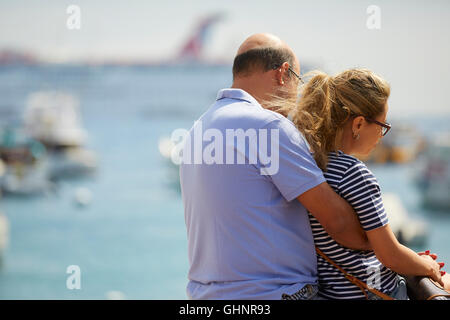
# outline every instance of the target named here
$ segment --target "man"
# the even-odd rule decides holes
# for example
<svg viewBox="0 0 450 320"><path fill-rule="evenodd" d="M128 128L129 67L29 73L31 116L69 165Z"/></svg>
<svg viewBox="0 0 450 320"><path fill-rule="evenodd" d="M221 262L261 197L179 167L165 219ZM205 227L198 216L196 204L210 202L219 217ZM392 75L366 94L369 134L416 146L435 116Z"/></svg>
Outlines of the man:
<svg viewBox="0 0 450 320"><path fill-rule="evenodd" d="M307 209L318 219L330 235L343 245L351 248L365 250L369 249L367 240L351 207L328 187L321 171L316 165L303 138L290 120L278 113L265 108L265 102L281 97L288 99L296 96L300 66L290 47L276 37L268 34L255 34L246 39L239 49L233 65L233 87L219 91L216 102L200 117L191 130L183 152L184 159L180 167L180 178L188 239L188 253L190 266L188 278L187 295L192 299L314 299L317 292L317 278L315 249L307 214ZM210 129L209 141L234 134L233 139L220 142L216 147L214 157L224 152L227 161L185 161L187 154L195 153L201 156L208 154L202 140L198 150L198 136ZM249 133L254 131L258 133L257 143L249 142L252 135L248 134L244 143L234 143L239 131ZM270 149L270 154L278 156L269 164L262 149ZM275 133L265 141L268 132ZM244 161L228 162L237 158ZM252 161L256 153L258 162Z"/></svg>

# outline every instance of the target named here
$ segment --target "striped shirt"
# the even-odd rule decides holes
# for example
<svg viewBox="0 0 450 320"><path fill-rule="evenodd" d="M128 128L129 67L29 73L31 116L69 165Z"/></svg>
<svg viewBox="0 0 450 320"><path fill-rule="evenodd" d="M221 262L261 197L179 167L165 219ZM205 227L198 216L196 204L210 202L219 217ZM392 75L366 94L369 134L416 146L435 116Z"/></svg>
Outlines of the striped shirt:
<svg viewBox="0 0 450 320"><path fill-rule="evenodd" d="M383 206L380 188L376 179L366 166L359 160L340 151L336 153L330 153L328 166L324 175L329 185L354 208L362 226L365 231L373 230L389 223ZM365 282L370 286L387 294L395 290L397 274L381 264L373 251L358 251L346 248L342 246L332 239L318 221L309 213L310 222L314 238L315 245L342 268L352 275ZM320 296L331 299L365 299L364 295L360 289L345 278L343 274L319 255L317 255L318 272Z"/></svg>

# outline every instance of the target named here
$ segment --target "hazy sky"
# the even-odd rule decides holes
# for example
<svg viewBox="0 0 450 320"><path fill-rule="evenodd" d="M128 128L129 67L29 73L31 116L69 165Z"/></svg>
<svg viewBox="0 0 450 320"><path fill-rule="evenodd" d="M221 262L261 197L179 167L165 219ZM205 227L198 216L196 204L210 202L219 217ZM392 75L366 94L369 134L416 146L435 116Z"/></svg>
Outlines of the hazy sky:
<svg viewBox="0 0 450 320"><path fill-rule="evenodd" d="M231 62L239 44L249 35L256 32L272 32L290 44L299 57L300 61L316 64L329 72L334 73L349 67L360 66L372 69L387 79L392 84L391 110L392 114L421 113L450 113L450 108L446 94L450 85L450 2L445 0L439 1L366 1L362 0L348 1L313 1L283 0L271 1L243 0L213 1L209 0L189 1L153 1L135 0L131 1L81 0L16 0L8 1L0 0L0 47L12 47L36 51L41 56L58 61L85 58L148 58L154 60L166 59L174 55L195 26L197 19L214 12L223 12L227 17L214 27L207 49L207 56L213 59L224 59ZM69 15L65 11L70 4L78 5L81 10L81 30L68 30L65 24ZM370 15L366 11L370 5L377 5L381 11L381 29L367 29L366 23Z"/></svg>

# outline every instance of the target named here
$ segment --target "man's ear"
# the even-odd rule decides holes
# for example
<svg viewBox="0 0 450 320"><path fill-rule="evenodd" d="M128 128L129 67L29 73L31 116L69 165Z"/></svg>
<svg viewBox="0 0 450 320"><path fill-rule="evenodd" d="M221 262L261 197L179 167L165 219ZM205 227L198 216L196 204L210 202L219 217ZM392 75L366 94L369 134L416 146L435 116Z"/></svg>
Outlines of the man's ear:
<svg viewBox="0 0 450 320"><path fill-rule="evenodd" d="M289 64L288 62L284 62L280 67L275 70L276 72L276 80L277 82L281 87L282 85L283 87L287 80L287 74L289 66Z"/></svg>

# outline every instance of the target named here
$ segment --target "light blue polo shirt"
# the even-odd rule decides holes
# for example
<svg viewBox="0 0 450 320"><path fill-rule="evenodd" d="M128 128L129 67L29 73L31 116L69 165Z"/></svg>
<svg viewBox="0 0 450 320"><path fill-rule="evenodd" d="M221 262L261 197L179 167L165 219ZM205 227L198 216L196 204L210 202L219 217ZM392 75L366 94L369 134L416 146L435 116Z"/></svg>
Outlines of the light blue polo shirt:
<svg viewBox="0 0 450 320"><path fill-rule="evenodd" d="M239 130L262 132L278 132L278 137L267 134L268 143L262 145L262 137L256 144L249 139L243 144L228 140L216 145L216 152L223 151L223 158L234 156L235 164L224 161L220 163L186 161L180 165L180 179L187 231L189 266L187 293L189 299L281 299L282 293L293 294L307 284L317 283L317 265L313 239L306 209L295 198L326 180L310 154L307 143L291 121L279 114L265 109L248 93L239 89L225 89L218 92L217 100L200 118L191 129L183 151L183 156L187 150L194 152L195 146L194 132L201 127L203 133L209 131L217 134L222 133L224 140L227 132ZM278 150L278 170L269 174L263 170L270 165L258 157L256 163L249 160L252 152L267 149L271 152ZM210 135L200 143L204 151L213 140ZM239 156L249 161L236 163ZM277 168L272 158L272 168Z"/></svg>

